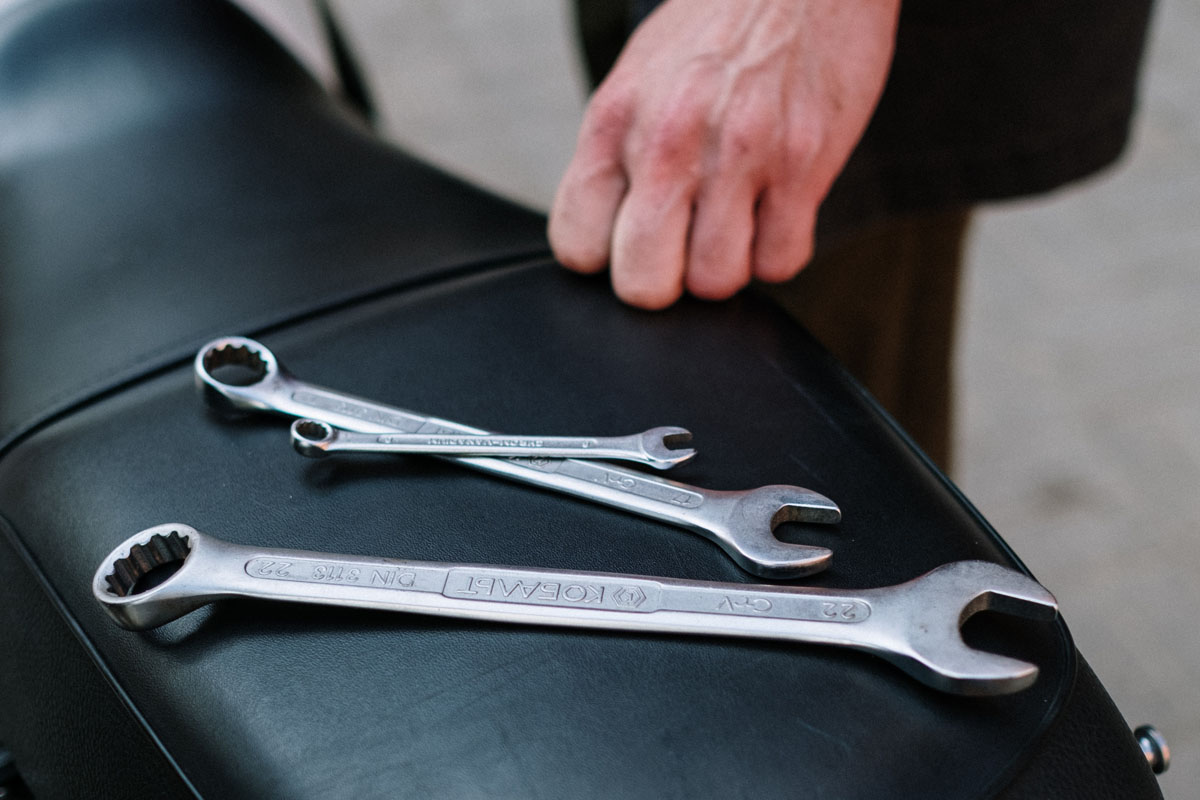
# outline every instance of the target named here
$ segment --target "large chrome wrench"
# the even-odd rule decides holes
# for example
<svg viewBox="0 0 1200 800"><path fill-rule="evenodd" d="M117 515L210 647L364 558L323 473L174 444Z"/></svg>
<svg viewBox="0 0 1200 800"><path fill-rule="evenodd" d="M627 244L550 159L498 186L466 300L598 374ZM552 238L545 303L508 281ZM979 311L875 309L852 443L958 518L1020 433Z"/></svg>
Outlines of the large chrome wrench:
<svg viewBox="0 0 1200 800"><path fill-rule="evenodd" d="M120 626L134 630L157 627L216 600L239 597L368 608L524 624L771 639L844 646L877 654L933 688L965 695L992 695L1016 692L1034 683L1039 669L1033 664L966 646L959 631L964 621L979 610L991 609L1051 621L1057 610L1055 598L1033 579L990 562L964 561L949 563L911 581L887 588L848 590L711 582L603 573L400 560L242 546L224 541L181 524L166 524L147 529L126 540L104 559L93 580L93 594Z"/></svg>
<svg viewBox="0 0 1200 800"><path fill-rule="evenodd" d="M781 542L772 531L783 522L831 523L840 520L840 508L825 496L797 486L775 485L740 491L721 491L705 489L611 465L576 459L460 457L448 459L478 470L507 477L666 522L699 533L719 545L740 567L760 577L792 579L827 568L833 554L828 548ZM362 433L406 433L487 434L482 430L435 417L429 417L302 382L286 371L266 345L244 337L226 337L210 342L198 351L194 364L197 385L209 405L223 412L268 411L298 418L312 418L339 428ZM235 384L213 375L224 368L244 372Z"/></svg>

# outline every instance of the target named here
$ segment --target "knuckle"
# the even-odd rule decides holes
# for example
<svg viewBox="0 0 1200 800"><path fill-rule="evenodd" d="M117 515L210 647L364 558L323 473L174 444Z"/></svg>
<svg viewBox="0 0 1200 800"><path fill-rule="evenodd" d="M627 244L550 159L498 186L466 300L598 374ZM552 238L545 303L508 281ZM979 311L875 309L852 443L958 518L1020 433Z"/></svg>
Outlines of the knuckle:
<svg viewBox="0 0 1200 800"><path fill-rule="evenodd" d="M600 235L589 235L587 230L564 219L563 215L552 215L547 228L547 237L556 260L563 266L576 272L589 273L600 271L607 265L609 254L608 241Z"/></svg>
<svg viewBox="0 0 1200 800"><path fill-rule="evenodd" d="M676 107L665 111L649 124L640 148L639 161L643 161L652 172L662 169L676 171L689 167L698 156L699 147L703 137L703 123L702 112L688 107Z"/></svg>
<svg viewBox="0 0 1200 800"><path fill-rule="evenodd" d="M744 263L740 266L734 266L727 260L717 261L706 256L694 258L685 279L687 291L696 297L707 300L722 300L730 298L749 283L748 264Z"/></svg>
<svg viewBox="0 0 1200 800"><path fill-rule="evenodd" d="M728 161L741 161L756 153L765 155L774 150L779 138L779 125L777 119L770 114L760 109L748 109L731 115L722 132L722 157Z"/></svg>
<svg viewBox="0 0 1200 800"><path fill-rule="evenodd" d="M556 241L551 235L551 246L556 259L561 265L573 271L588 274L601 271L607 265L608 255L606 248L573 242L564 243Z"/></svg>
<svg viewBox="0 0 1200 800"><path fill-rule="evenodd" d="M718 301L728 299L736 294L746 285L747 281L737 277L731 279L726 276L689 276L687 283L688 291L695 297L705 300Z"/></svg>
<svg viewBox="0 0 1200 800"><path fill-rule="evenodd" d="M755 277L767 282L774 283L784 282L796 276L807 264L811 259L813 248L812 236L797 233L794 238L779 243L773 248L759 248L755 253L753 270Z"/></svg>
<svg viewBox="0 0 1200 800"><path fill-rule="evenodd" d="M679 297L681 292L678 287L654 283L650 283L639 281L614 282L614 292L622 301L629 305L646 310L661 310L673 304Z"/></svg>
<svg viewBox="0 0 1200 800"><path fill-rule="evenodd" d="M651 173L666 172L675 174L695 171L700 161L711 123L709 118L710 108L702 92L690 92L679 90L664 102L646 110L637 123L636 135L631 140L630 162Z"/></svg>
<svg viewBox="0 0 1200 800"><path fill-rule="evenodd" d="M814 161L823 148L824 138L819 127L813 124L794 124L789 126L783 138L784 155L787 163L794 166L806 165Z"/></svg>
<svg viewBox="0 0 1200 800"><path fill-rule="evenodd" d="M797 275L807 263L808 258L801 261L787 261L776 259L757 259L755 267L755 276L761 280L770 283L780 283L788 281Z"/></svg>
<svg viewBox="0 0 1200 800"><path fill-rule="evenodd" d="M610 88L610 84L604 84L596 92L588 104L583 121L582 131L585 137L604 139L622 136L627 129L632 118L633 102L622 89Z"/></svg>
<svg viewBox="0 0 1200 800"><path fill-rule="evenodd" d="M762 203L757 221L757 233L753 249L753 270L755 277L768 282L781 282L791 279L809 262L813 253L817 207L806 198L784 194L768 193Z"/></svg>

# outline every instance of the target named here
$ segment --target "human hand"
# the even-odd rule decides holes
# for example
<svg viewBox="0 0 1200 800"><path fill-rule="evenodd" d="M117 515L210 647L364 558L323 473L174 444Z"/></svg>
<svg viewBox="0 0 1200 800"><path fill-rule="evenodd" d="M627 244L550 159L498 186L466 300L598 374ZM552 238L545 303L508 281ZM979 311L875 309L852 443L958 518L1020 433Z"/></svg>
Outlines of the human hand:
<svg viewBox="0 0 1200 800"><path fill-rule="evenodd" d="M891 61L900 0L667 0L635 32L611 72L589 102L573 158L561 182L550 214L549 238L556 257L569 269L592 274L609 265L614 292L625 302L647 309L666 308L686 290L703 299L724 299L736 293L754 277L774 283L792 278L811 258L817 210L863 132L882 91Z"/></svg>

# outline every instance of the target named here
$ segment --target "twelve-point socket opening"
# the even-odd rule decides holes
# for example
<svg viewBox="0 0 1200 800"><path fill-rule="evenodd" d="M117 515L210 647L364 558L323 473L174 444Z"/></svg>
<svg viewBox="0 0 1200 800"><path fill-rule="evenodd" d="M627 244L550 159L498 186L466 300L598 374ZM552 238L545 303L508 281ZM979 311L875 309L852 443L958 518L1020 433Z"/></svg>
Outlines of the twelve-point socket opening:
<svg viewBox="0 0 1200 800"><path fill-rule="evenodd" d="M130 546L129 555L114 562L109 573L105 578L110 593L119 597L141 594L162 584L179 570L190 551L189 537L172 530L169 534L154 534L148 541Z"/></svg>
<svg viewBox="0 0 1200 800"><path fill-rule="evenodd" d="M333 436L333 430L331 426L323 422L310 419L304 419L294 423L293 430L297 436L307 442L318 443L325 441Z"/></svg>
<svg viewBox="0 0 1200 800"><path fill-rule="evenodd" d="M259 351L244 345L230 345L211 348L204 354L202 362L205 370L211 378L219 383L231 386L247 386L255 384L266 377L268 369L266 362Z"/></svg>

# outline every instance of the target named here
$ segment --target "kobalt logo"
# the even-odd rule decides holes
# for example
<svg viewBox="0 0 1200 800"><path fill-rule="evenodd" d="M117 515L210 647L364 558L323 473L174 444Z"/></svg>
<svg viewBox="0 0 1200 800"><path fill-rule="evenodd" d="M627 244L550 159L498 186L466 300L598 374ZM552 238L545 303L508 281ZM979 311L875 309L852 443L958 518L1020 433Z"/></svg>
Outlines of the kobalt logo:
<svg viewBox="0 0 1200 800"><path fill-rule="evenodd" d="M635 608L641 605L646 600L646 596L641 588L634 586L625 586L615 590L612 594L612 600L616 605L629 608Z"/></svg>

